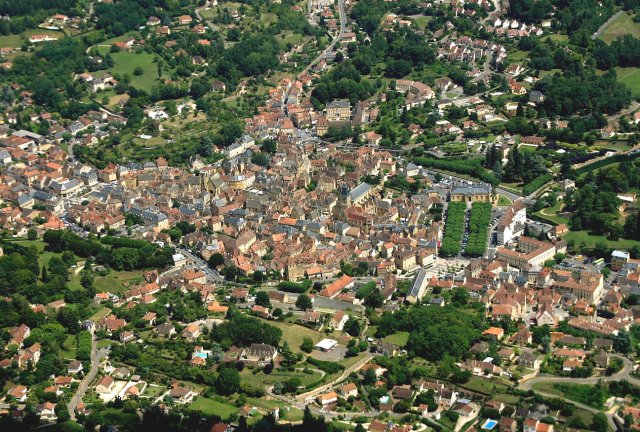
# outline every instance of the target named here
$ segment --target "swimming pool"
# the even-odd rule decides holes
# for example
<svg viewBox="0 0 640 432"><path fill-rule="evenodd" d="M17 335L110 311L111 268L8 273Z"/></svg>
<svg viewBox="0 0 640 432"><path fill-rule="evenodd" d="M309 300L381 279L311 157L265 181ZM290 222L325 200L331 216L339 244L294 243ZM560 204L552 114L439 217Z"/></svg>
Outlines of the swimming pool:
<svg viewBox="0 0 640 432"><path fill-rule="evenodd" d="M197 353L194 355L198 357L205 358L205 359L209 356L205 353Z"/></svg>
<svg viewBox="0 0 640 432"><path fill-rule="evenodd" d="M490 419L487 419L483 425L482 425L481 429L486 430L491 430L495 428L497 426L498 422L498 421Z"/></svg>

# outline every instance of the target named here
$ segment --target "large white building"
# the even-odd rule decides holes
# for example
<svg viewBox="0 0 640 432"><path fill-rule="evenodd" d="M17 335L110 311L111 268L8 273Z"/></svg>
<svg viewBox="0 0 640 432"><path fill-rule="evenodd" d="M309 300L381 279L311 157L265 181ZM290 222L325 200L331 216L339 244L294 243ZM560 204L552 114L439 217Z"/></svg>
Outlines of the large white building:
<svg viewBox="0 0 640 432"><path fill-rule="evenodd" d="M512 203L512 205L507 208L498 226L497 233L497 240L499 245L503 245L522 234L524 230L526 222L526 209L523 199L518 199Z"/></svg>

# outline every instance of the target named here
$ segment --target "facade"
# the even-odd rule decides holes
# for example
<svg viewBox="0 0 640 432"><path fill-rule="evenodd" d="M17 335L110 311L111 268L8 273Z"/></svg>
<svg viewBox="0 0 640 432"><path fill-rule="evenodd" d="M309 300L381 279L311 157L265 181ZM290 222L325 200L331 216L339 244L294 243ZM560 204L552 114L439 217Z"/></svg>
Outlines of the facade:
<svg viewBox="0 0 640 432"><path fill-rule="evenodd" d="M329 124L334 123L347 123L350 121L351 113L351 108L349 100L336 100L328 103L325 110L326 112L326 117Z"/></svg>

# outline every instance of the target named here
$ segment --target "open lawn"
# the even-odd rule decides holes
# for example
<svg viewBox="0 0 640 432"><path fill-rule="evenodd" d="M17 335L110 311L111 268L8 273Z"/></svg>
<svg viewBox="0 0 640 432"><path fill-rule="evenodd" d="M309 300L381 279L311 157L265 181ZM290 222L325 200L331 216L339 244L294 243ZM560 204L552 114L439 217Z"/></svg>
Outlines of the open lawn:
<svg viewBox="0 0 640 432"><path fill-rule="evenodd" d="M16 48L21 47L24 41L19 35L8 35L6 36L0 36L0 48Z"/></svg>
<svg viewBox="0 0 640 432"><path fill-rule="evenodd" d="M634 22L632 17L625 12L623 12L607 25L600 34L599 38L608 44L616 39L620 36L627 34L629 34L635 37L640 37L640 23Z"/></svg>
<svg viewBox="0 0 640 432"><path fill-rule="evenodd" d="M628 68L616 67L615 69L617 76L618 81L626 85L632 93L636 97L640 95L640 68Z"/></svg>
<svg viewBox="0 0 640 432"><path fill-rule="evenodd" d="M116 294L120 294L129 289L133 285L142 282L143 278L141 271L111 271L105 276L95 275L94 286L98 292L110 292Z"/></svg>
<svg viewBox="0 0 640 432"><path fill-rule="evenodd" d="M394 344L402 347L406 346L407 343L409 338L409 332L399 332L388 336L383 339L386 342Z"/></svg>
<svg viewBox="0 0 640 432"><path fill-rule="evenodd" d="M500 206L507 206L511 205L512 201L507 197L503 195L498 195L498 201L497 205Z"/></svg>
<svg viewBox="0 0 640 432"><path fill-rule="evenodd" d="M293 352L300 352L300 346L305 336L312 339L314 343L318 342L324 337L319 332L300 325L283 322L273 321L268 321L267 323L281 329L283 333L282 341L288 343L290 348Z"/></svg>
<svg viewBox="0 0 640 432"><path fill-rule="evenodd" d="M569 219L565 217L558 214L562 209L563 205L563 201L558 201L554 206L542 209L538 212L534 213L534 215L540 218L555 224L564 224L568 223Z"/></svg>
<svg viewBox="0 0 640 432"><path fill-rule="evenodd" d="M431 20L433 18L429 16L414 16L410 18L415 22L415 23L418 28L422 29L426 28L426 27Z"/></svg>
<svg viewBox="0 0 640 432"><path fill-rule="evenodd" d="M252 370L246 369L241 372L241 382L249 384L256 387L260 387L266 385L272 385L278 382L283 383L292 378L299 378L303 387L311 384L320 380L322 376L320 372L313 370L308 375L302 371L287 372L276 370L273 371L269 374L265 374L261 371L254 374Z"/></svg>
<svg viewBox="0 0 640 432"><path fill-rule="evenodd" d="M198 397L189 407L189 409L195 411L199 411L205 414L213 414L218 415L224 420L228 419L231 415L236 414L238 410L235 406L215 400L203 397Z"/></svg>
<svg viewBox="0 0 640 432"><path fill-rule="evenodd" d="M93 321L99 321L103 319L111 313L111 309L110 309L106 307L102 307L92 315L89 319Z"/></svg>
<svg viewBox="0 0 640 432"><path fill-rule="evenodd" d="M60 353L63 359L75 359L76 357L77 340L75 335L69 335L63 344L62 349Z"/></svg>
<svg viewBox="0 0 640 432"><path fill-rule="evenodd" d="M480 393L488 395L492 395L498 392L503 392L507 389L507 385L494 379L489 379L476 376L472 376L468 382L460 386L463 388Z"/></svg>
<svg viewBox="0 0 640 432"><path fill-rule="evenodd" d="M594 247L597 242L605 242L609 248L618 249L629 249L633 246L638 244L638 241L626 239L612 240L608 240L605 236L593 234L588 231L571 231L562 238L566 241L573 240L577 246L584 242L587 247Z"/></svg>
<svg viewBox="0 0 640 432"><path fill-rule="evenodd" d="M543 382L533 384L533 390L536 390L552 394L599 409L604 408L592 397L594 386L584 384L562 383L562 384L550 382Z"/></svg>
<svg viewBox="0 0 640 432"><path fill-rule="evenodd" d="M154 62L155 55L144 52L116 52L111 54L114 61L114 67L109 70L110 73L117 75L122 79L124 75L128 75L130 79L130 84L135 87L145 91L150 92L154 84L158 82L158 77L157 66ZM134 70L139 67L143 70L143 74L136 76ZM100 47L101 52L109 52L109 47Z"/></svg>
<svg viewBox="0 0 640 432"><path fill-rule="evenodd" d="M515 50L516 51L509 52L507 57L510 62L522 62L527 58L529 54L527 51Z"/></svg>

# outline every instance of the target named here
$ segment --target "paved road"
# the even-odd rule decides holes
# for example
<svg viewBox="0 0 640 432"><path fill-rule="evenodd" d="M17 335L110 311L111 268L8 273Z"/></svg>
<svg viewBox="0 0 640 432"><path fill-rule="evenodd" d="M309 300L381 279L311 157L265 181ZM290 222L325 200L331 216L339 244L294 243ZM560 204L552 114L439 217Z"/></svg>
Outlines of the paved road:
<svg viewBox="0 0 640 432"><path fill-rule="evenodd" d="M623 360L623 369L611 376L607 377L571 378L547 376L549 377L537 377L520 383L520 389L525 390L531 390L533 386L538 383L561 383L584 384L596 385L599 381L606 382L612 382L626 380L636 385L640 385L640 380L631 376L633 369L633 362L625 357L617 355L610 356L616 358ZM556 394L549 393L538 390L535 390L536 393L546 397L560 398L577 406L578 407L593 413L603 413L602 411L592 407L567 398L561 397ZM614 418L614 409L604 413L607 418L610 428L615 431L618 429Z"/></svg>
<svg viewBox="0 0 640 432"><path fill-rule="evenodd" d="M217 32L218 31L218 27L209 20L205 19L201 16L201 11L207 8L204 5L203 7L197 8L195 10L196 17L201 21L204 21L207 25L213 32Z"/></svg>
<svg viewBox="0 0 640 432"><path fill-rule="evenodd" d="M75 393L68 404L68 411L71 418L74 422L76 419L76 415L75 411L78 404L82 399L88 387L95 378L98 372L99 368L100 359L108 354L108 347L100 350L97 349L97 343L95 335L92 335L92 346L90 360L91 358L91 367L89 373L84 377Z"/></svg>
<svg viewBox="0 0 640 432"><path fill-rule="evenodd" d="M296 396L296 397L300 403L304 403L307 398L313 397L333 387L337 383L347 378L351 373L359 370L374 357L371 353L367 353L364 358L359 361L353 365L345 369L341 375L337 378L330 382L322 386L308 392L306 392Z"/></svg>

